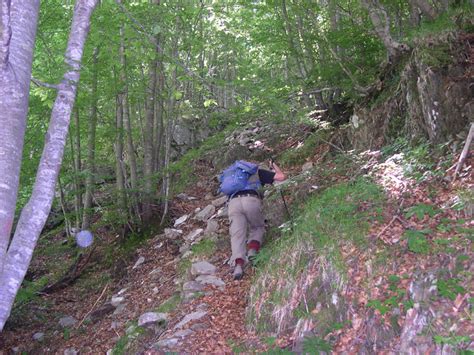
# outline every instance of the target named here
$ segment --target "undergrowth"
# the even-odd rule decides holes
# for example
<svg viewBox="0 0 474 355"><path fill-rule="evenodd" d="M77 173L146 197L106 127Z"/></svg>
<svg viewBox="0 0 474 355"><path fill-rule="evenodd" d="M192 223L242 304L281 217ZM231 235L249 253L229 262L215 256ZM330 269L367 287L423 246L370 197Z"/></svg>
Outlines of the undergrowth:
<svg viewBox="0 0 474 355"><path fill-rule="evenodd" d="M179 293L176 293L167 299L158 307L156 311L159 312L164 313L168 313L176 309L180 303L181 302L181 298Z"/></svg>
<svg viewBox="0 0 474 355"><path fill-rule="evenodd" d="M330 130L319 130L314 133L298 144L294 147L285 151L280 155L279 159L279 163L285 167L303 164L306 160L306 158L315 155L316 148L323 143L323 140L327 140L330 135Z"/></svg>
<svg viewBox="0 0 474 355"><path fill-rule="evenodd" d="M294 229L263 248L256 261L259 270L251 294L251 307L248 317L252 328L260 332L282 332L291 324L295 324L295 318L313 318L316 323L321 323L328 330L332 327L332 323L341 321L335 311L319 312L320 318L311 314L317 302L309 297L320 287L331 288L330 294L336 292L347 282L345 266L339 247L347 242L363 248L366 244L366 235L369 225L369 220L375 216L377 208L382 202L382 195L378 187L367 179L360 179L352 183L342 183L328 188L320 194L309 198L295 221Z"/></svg>
<svg viewBox="0 0 474 355"><path fill-rule="evenodd" d="M171 164L169 168L169 171L174 177L172 188L175 194L182 192L188 186L196 181L197 176L194 172L195 167L193 163L199 158L204 156L205 154L221 147L225 138L235 125L232 123L227 126L225 130L219 132L209 137L201 143L199 147L190 150L177 161Z"/></svg>

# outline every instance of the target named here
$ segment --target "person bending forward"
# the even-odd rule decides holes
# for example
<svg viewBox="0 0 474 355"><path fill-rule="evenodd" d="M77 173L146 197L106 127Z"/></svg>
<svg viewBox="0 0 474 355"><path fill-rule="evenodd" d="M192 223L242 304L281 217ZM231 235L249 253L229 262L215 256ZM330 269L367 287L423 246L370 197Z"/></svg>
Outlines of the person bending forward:
<svg viewBox="0 0 474 355"><path fill-rule="evenodd" d="M231 196L228 207L228 211L230 223L230 230L232 255L231 259L235 264L233 275L234 280L240 280L243 276L243 267L245 262L246 256L250 259L254 257L258 252L260 248L265 230L265 226L264 217L262 209L262 197L260 191L252 190L242 190ZM263 169L259 168L255 174L249 177L249 181L257 179L260 181L260 185L271 184L275 181L282 181L286 179L285 175L275 163L270 163L270 170Z"/></svg>

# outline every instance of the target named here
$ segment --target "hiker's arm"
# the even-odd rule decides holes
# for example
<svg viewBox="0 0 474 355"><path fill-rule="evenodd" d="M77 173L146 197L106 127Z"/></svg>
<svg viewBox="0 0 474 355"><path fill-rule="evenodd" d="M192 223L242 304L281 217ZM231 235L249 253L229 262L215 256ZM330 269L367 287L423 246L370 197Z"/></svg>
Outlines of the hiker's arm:
<svg viewBox="0 0 474 355"><path fill-rule="evenodd" d="M271 164L271 168L275 173L275 175L273 179L276 181L284 181L286 178L286 176L278 166L276 163L272 162Z"/></svg>

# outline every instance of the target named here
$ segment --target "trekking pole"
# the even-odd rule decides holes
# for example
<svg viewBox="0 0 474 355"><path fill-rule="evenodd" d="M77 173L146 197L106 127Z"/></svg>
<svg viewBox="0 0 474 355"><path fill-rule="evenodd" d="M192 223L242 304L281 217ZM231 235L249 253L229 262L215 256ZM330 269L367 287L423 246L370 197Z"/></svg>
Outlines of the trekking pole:
<svg viewBox="0 0 474 355"><path fill-rule="evenodd" d="M291 223L290 226L291 231L294 232L294 222L292 216L289 211L286 201L283 194L282 189L279 189L281 197L283 201L285 208L287 214Z"/></svg>
<svg viewBox="0 0 474 355"><path fill-rule="evenodd" d="M294 222L292 216L289 211L289 209L287 205L286 200L284 196L283 192L281 188L279 188L280 195L283 201L284 206L289 219L291 223L290 228L293 233L294 231ZM270 159L271 167L272 169L273 167L274 159L271 155L269 158Z"/></svg>

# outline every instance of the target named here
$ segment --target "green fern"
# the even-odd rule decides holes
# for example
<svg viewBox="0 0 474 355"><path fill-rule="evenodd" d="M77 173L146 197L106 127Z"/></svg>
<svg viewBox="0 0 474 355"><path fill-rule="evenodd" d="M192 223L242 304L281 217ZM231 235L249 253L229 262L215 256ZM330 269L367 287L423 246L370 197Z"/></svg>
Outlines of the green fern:
<svg viewBox="0 0 474 355"><path fill-rule="evenodd" d="M423 219L426 214L432 217L439 213L438 209L431 205L425 204L418 204L407 209L405 213L405 217L408 218L412 217L414 214L419 220Z"/></svg>
<svg viewBox="0 0 474 355"><path fill-rule="evenodd" d="M318 337L311 337L309 338L305 338L303 342L303 353L315 354L319 354L321 352L330 352L332 349L332 345L323 339Z"/></svg>
<svg viewBox="0 0 474 355"><path fill-rule="evenodd" d="M404 236L406 236L408 240L408 249L413 252L422 254L427 253L429 249L429 245L427 240L425 234L429 233L429 230L409 230L405 231Z"/></svg>

